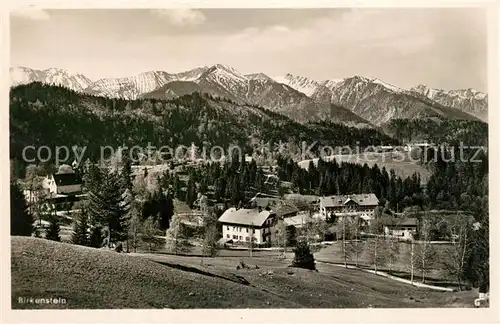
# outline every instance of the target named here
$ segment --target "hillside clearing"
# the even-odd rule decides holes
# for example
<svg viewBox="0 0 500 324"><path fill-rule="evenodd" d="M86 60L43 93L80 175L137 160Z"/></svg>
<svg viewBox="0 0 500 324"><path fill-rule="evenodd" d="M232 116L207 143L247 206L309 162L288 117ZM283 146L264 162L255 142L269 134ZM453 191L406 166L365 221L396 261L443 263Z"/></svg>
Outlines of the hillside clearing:
<svg viewBox="0 0 500 324"><path fill-rule="evenodd" d="M422 184L426 183L431 174L431 172L418 163L407 158L403 159L400 152L398 156L390 152L384 153L380 153L366 152L368 153L352 154L341 154L324 157L324 161L332 161L335 159L338 163L342 162L353 163L363 165L366 163L369 167L373 167L376 163L380 169L385 167L388 173L392 169L394 169L395 173L403 178L410 177L416 172L420 174ZM318 158L312 160L305 160L298 162L299 166L307 170L311 161L317 166Z"/></svg>

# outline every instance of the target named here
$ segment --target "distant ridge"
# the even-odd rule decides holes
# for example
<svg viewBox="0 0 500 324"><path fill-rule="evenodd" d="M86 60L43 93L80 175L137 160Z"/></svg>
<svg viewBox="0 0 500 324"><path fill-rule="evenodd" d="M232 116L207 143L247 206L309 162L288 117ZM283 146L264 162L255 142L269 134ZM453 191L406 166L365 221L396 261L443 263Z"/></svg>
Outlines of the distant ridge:
<svg viewBox="0 0 500 324"><path fill-rule="evenodd" d="M93 81L81 74L71 73L61 69L36 70L25 67L10 68L12 85L26 84L34 81L63 86L80 92L113 98L135 99L142 98L170 99L194 92L208 93L217 97L223 97L241 104L258 105L286 115L300 122L324 120L357 127L370 127L379 126L393 119L407 119L432 117L487 121L488 95L472 89L444 91L433 89L420 85L408 90L403 89L376 78L372 79L360 76L355 76L347 78L318 81L290 74L280 77L270 77L263 73L243 74L228 65L216 64L212 66L200 67L180 73L170 73L163 71L149 71L134 76L121 78L109 78Z"/></svg>

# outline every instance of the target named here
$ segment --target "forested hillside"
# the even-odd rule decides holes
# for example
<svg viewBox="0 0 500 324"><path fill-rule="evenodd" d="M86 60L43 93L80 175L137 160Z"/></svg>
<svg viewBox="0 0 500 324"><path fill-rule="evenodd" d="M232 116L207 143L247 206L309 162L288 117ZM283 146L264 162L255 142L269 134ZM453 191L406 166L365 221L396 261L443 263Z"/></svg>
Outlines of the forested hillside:
<svg viewBox="0 0 500 324"><path fill-rule="evenodd" d="M41 83L32 83L12 88L10 94L10 133L11 157L20 158L23 148L28 145L40 146L45 145L53 149L56 145L71 147L75 145L87 147L87 153L95 157L100 151L100 147L108 145L115 147L125 144L129 146L138 145L146 147L148 143L157 147L168 145L172 147L191 144L211 146L218 145L225 148L232 144L237 144L245 150L251 151L259 143L293 142L299 146L302 141L313 142L318 140L318 145L329 145L333 146L356 145L364 146L390 142L395 143L390 137L375 129L360 129L327 122L300 124L282 115L256 106L240 105L225 99L215 99L210 96L195 93L170 100L140 99L136 100L113 99L81 94L61 87L45 85Z"/></svg>
<svg viewBox="0 0 500 324"><path fill-rule="evenodd" d="M425 118L427 119L393 119L383 126L384 131L388 134L405 142L411 142L428 141L439 145L443 143L458 146L461 142L465 145L471 146L475 145L488 146L488 124L481 121L454 119Z"/></svg>

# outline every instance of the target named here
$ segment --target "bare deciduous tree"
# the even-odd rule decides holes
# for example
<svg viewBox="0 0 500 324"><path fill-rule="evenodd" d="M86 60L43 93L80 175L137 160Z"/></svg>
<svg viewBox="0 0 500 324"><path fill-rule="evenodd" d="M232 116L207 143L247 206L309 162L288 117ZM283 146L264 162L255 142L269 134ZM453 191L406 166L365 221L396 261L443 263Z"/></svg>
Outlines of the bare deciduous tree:
<svg viewBox="0 0 500 324"><path fill-rule="evenodd" d="M367 259L370 264L373 265L373 269L377 274L379 267L385 264L386 260L383 249L384 240L377 236L375 236L367 241Z"/></svg>
<svg viewBox="0 0 500 324"><path fill-rule="evenodd" d="M469 217L465 215L456 215L454 220L450 227L450 235L453 241L451 245L446 248L446 257L442 257L442 262L448 273L456 278L459 289L462 290L462 283L467 260L471 251L473 243L471 239L472 224L473 220Z"/></svg>
<svg viewBox="0 0 500 324"><path fill-rule="evenodd" d="M343 241L343 245L344 263L347 267L347 260L354 261L356 266L359 266L359 258L365 247L364 242L360 241L359 237L360 229L360 221L358 217L357 217L347 222L347 221L342 223ZM348 242L343 238L349 238Z"/></svg>
<svg viewBox="0 0 500 324"><path fill-rule="evenodd" d="M394 265L398 258L400 254L400 244L397 239L397 238L391 235L389 235L386 240L387 246L387 254L389 265L389 272L392 273L394 269Z"/></svg>
<svg viewBox="0 0 500 324"><path fill-rule="evenodd" d="M421 224L419 236L419 240L418 244L414 248L414 252L416 257L415 261L415 266L417 270L421 272L421 278L422 283L425 283L426 275L431 268L435 262L436 251L434 247L430 241L431 222L427 219L423 219Z"/></svg>

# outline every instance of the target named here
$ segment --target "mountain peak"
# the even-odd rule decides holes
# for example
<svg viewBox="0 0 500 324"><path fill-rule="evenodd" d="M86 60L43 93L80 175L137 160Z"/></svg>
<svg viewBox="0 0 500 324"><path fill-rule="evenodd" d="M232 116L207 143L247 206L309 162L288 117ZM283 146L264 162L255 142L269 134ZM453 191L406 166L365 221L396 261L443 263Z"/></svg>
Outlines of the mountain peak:
<svg viewBox="0 0 500 324"><path fill-rule="evenodd" d="M217 69L233 72L238 72L235 69L229 66L222 64L216 64L212 66L212 68Z"/></svg>
<svg viewBox="0 0 500 324"><path fill-rule="evenodd" d="M317 89L321 85L317 81L310 79L306 77L293 75L287 72L284 76L279 76L274 78L275 81L282 83L289 86L294 89L307 95L307 96L311 96Z"/></svg>
<svg viewBox="0 0 500 324"><path fill-rule="evenodd" d="M273 81L275 81L272 78L263 73L255 73L253 74L249 74L245 75L248 79L255 80Z"/></svg>
<svg viewBox="0 0 500 324"><path fill-rule="evenodd" d="M83 75L69 72L67 70L55 68L50 68L43 70L38 70L20 66L21 67L15 67L10 69L11 84L15 85L26 84L34 81L61 86L77 91L83 91L92 81Z"/></svg>
<svg viewBox="0 0 500 324"><path fill-rule="evenodd" d="M50 73L56 72L67 73L68 75L68 71L63 69L57 68L49 68L42 71L47 72L52 72Z"/></svg>
<svg viewBox="0 0 500 324"><path fill-rule="evenodd" d="M246 81L249 79L241 73L235 69L226 65L220 64L215 64L205 71L200 77L200 78L214 76L218 79L220 78L227 79L234 79L234 80L239 82Z"/></svg>
<svg viewBox="0 0 500 324"><path fill-rule="evenodd" d="M369 80L373 83L379 84L392 91L397 92L404 92L405 90L393 85L386 82L377 78L373 78L375 79Z"/></svg>

